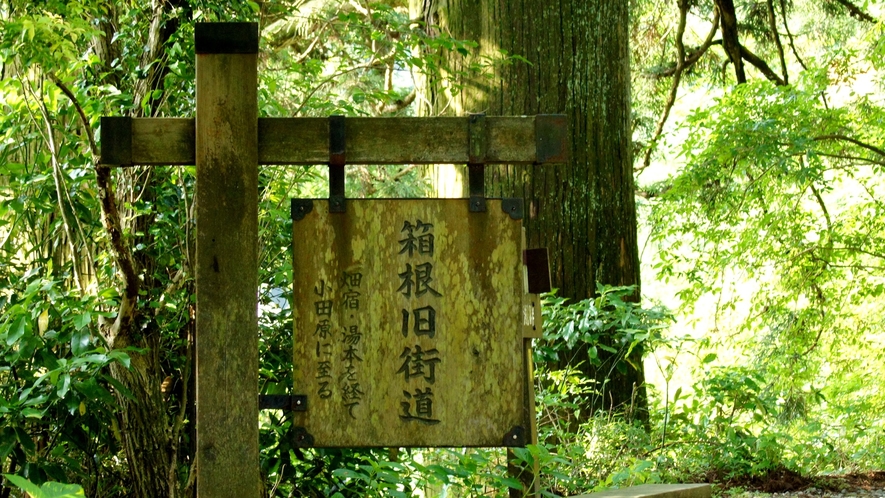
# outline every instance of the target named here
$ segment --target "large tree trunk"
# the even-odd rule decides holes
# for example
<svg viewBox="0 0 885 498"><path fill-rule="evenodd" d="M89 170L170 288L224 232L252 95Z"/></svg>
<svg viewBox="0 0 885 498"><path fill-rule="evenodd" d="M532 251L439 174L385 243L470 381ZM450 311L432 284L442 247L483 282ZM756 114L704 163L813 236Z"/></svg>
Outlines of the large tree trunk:
<svg viewBox="0 0 885 498"><path fill-rule="evenodd" d="M524 115L562 113L568 115L572 157L567 165L494 168L486 181L489 194L525 198L529 215L525 221L529 246L549 248L553 283L560 295L577 301L594 295L597 282L612 285L636 285L638 300L639 270L631 150L628 0L532 0L518 3L505 0L443 0L438 3L412 0L413 17L419 16L459 39L475 40L480 44L473 55L475 62L482 57L500 58L501 50L525 57L530 63L517 62L495 66L493 78L475 77L460 81L461 91L452 96L439 81L428 81L425 114L484 112L490 115ZM585 347L567 361L601 383L608 379L603 392L587 410L616 408L645 418L647 414L641 351L635 351L632 366L623 375L612 367L612 358L603 358L602 368L592 368ZM450 62L453 71L464 71L470 62L453 58Z"/></svg>

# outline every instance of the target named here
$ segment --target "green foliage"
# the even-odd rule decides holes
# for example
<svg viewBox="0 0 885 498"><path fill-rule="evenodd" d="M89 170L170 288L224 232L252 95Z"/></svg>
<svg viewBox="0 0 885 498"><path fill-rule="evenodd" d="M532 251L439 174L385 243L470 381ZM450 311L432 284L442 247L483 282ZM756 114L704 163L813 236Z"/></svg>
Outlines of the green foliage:
<svg viewBox="0 0 885 498"><path fill-rule="evenodd" d="M712 474L723 476L754 475L783 466L809 473L885 466L885 397L880 383L885 253L881 141L885 116L875 92L848 88L870 74L875 87L885 52L881 22L864 31L837 10L789 1L794 19L819 21L820 55L802 59L806 68L784 88L758 81L717 92L718 100L692 114L678 152L686 164L673 178L651 190L659 271L688 306L712 292L720 297L711 313L717 319L738 318L728 341L697 341L698 382L670 393L677 353L661 367L667 381L646 427L603 413L581 413L579 401L605 395L606 386L554 366L580 345L614 354L606 363L591 353L594 366L614 372L628 368L632 350L661 351L685 346L663 334L673 320L665 310L633 304L634 289L601 287L598 297L572 304L551 295L545 300L546 333L536 346L539 444L515 450L512 465L538 464L545 496ZM167 450L177 455L169 474L186 491L193 447L189 436L193 295L194 168L160 167L116 170L111 174L123 220L121 228L140 280L133 344L114 344L112 330L121 302L119 272L103 220L91 141L101 115L186 116L194 114L193 22L212 20L258 20L262 27L259 102L261 116L408 115L415 78L480 79L494 74L493 66L522 60L511 54L477 60L475 42L455 39L409 17L404 5L342 1L256 2L164 2L159 14L147 2L7 1L0 22L0 414L0 459L8 482L36 496L123 496L133 492L124 446L119 405L139 398L112 373L134 371L162 404L161 433L174 435ZM261 467L270 496L410 496L417 493L503 496L522 486L508 475L505 451L476 449L400 452L397 462L383 451L304 450L294 447L289 415L269 410L260 419ZM326 184L322 169L262 167L260 182L260 392L275 395L291 390L291 231L288 198L324 196ZM427 192L419 168L371 166L347 169L349 197L417 197ZM671 68L672 54L654 47L674 41L674 30L652 23L635 32L635 67ZM669 81L653 77L637 87L636 128L648 140ZM776 50L765 21L749 2L736 2L748 16L744 41L764 56ZM693 86L726 83L723 53L713 51L682 80ZM634 19L671 19L658 1L635 2ZM712 14L710 2L688 2L699 16ZM733 285L736 276L755 283L750 293ZM453 53L465 59L456 68L446 67ZM737 349L733 363L720 349Z"/></svg>
<svg viewBox="0 0 885 498"><path fill-rule="evenodd" d="M116 427L113 391L125 396L129 392L108 374L107 368L112 362L128 367L129 359L125 351L109 351L96 331L94 321L102 319L100 310L105 300L114 298L111 291L94 297L82 297L64 290L59 281L41 277L38 271L31 271L20 278L5 280L0 299L3 319L0 323L0 351L3 361L0 371L1 384L0 409L4 422L0 435L0 456L24 476L39 484L49 479L67 482L71 480L86 481L99 471L113 472L118 444L114 431Z"/></svg>
<svg viewBox="0 0 885 498"><path fill-rule="evenodd" d="M662 276L684 282L678 296L690 307L708 292L719 295L714 317L741 317L731 342L751 352L753 368L777 392L783 392L787 405L801 407L808 403L794 399L794 394L823 384L831 395L858 399L865 390L849 380L856 375L857 363L839 358L854 358L876 340L883 317L880 312L883 284L881 235L885 217L879 197L882 187L876 154L840 137L865 137L874 130L870 113L856 114L850 107L828 108L819 96L820 88L813 78L794 87L777 88L765 83L748 83L720 98L714 106L696 112L687 123L693 128L683 150L688 166L670 183L654 213L661 253L657 268ZM882 360L880 351L866 350L860 363L871 366ZM752 295L736 286L738 279L753 283Z"/></svg>
<svg viewBox="0 0 885 498"><path fill-rule="evenodd" d="M680 387L672 397L677 350L661 368L665 383L656 414L663 431L655 436L672 472L733 476L757 475L782 467L808 474L881 466L882 452L868 450L878 444L883 418L881 333L885 213L882 209L883 109L877 94L881 89L881 25L874 17L882 11L878 2L855 3L860 11L847 16L844 3L784 2L774 10L775 30L763 3L735 2L741 43L790 84L778 85L745 59L748 82L735 85L732 65L720 46L714 45L676 81L659 75L672 74L677 37L688 55L700 45L709 26L711 2L687 2L689 27L684 33L660 28L675 26L675 12L657 17L651 2L641 2L641 19L658 28L650 33L666 40L667 50L637 54L650 68L641 96L659 104L639 109L658 117L667 93L678 89L675 106L666 109L677 121L664 127L662 147L654 151L673 165L669 177L644 188L654 261L652 271L667 284L662 292L675 297L679 327L692 318L697 348L693 383L679 380ZM644 136L652 135L646 118Z"/></svg>
<svg viewBox="0 0 885 498"><path fill-rule="evenodd" d="M635 368L633 350L651 350L662 340L662 332L671 320L670 312L660 307L644 308L639 304L628 300L635 294L635 287L616 287L600 285L596 297L580 301L572 304L554 294L547 295L542 302L544 321L544 338L533 346L535 364L553 363L577 367L573 354L579 344L587 348L589 360L593 366L609 373L606 377L618 372L624 375L629 367ZM579 390L562 393L571 397L576 406L586 402L589 397L606 398L607 385L584 385L592 380L581 378ZM556 383L564 388L569 383L564 380L575 379L576 371L567 370L555 374L563 378ZM575 413L576 418L587 415ZM609 353L600 355L600 350ZM595 406L591 402L585 406Z"/></svg>
<svg viewBox="0 0 885 498"><path fill-rule="evenodd" d="M667 325L671 317L668 311L661 307L643 308L640 304L627 300L634 295L636 290L634 286L617 287L600 284L596 297L569 304L568 299L559 297L554 292L545 296L542 302L542 311L544 318L544 341L535 348L537 362L558 358L558 354L575 348L580 343L589 343L592 347L603 349L611 353L618 353L619 349L600 343L601 336L609 337L621 350L621 361L626 361L631 351L644 342L653 345L661 339L661 332ZM596 355L590 354L596 362Z"/></svg>
<svg viewBox="0 0 885 498"><path fill-rule="evenodd" d="M173 486L186 493L193 449L189 427L192 416L193 243L194 167L117 168L110 174L121 216L122 243L134 265L139 283L132 335L121 341L114 326L121 308L120 266L103 221L92 140L101 115L186 116L194 114L193 23L212 20L259 20L262 27L259 105L263 116L368 115L409 113L410 71L440 71L439 64L415 50L464 52L471 42L429 36L422 26L410 22L403 5L320 2L275 3L163 2L160 10L140 2L59 1L15 1L4 4L0 42L0 375L0 418L0 461L4 471L41 483L48 480L81 483L89 496L132 493L129 466L158 464L150 461L127 461L123 448L135 426L121 432L121 405L133 410L151 401L161 407L149 417L168 441L162 442ZM291 313L285 300L291 283L291 234L289 198L325 196L325 177L317 168L261 168L260 376L262 393L286 393L291 384ZM425 191L419 169L374 166L349 170L348 196L418 196ZM311 465L297 459L287 441L290 420L268 416L262 426L262 467L271 480L303 480ZM356 460L359 454L340 456L317 455L325 468ZM317 478L317 489L331 489L341 480L327 471L325 484ZM136 383L134 394L119 378Z"/></svg>
<svg viewBox="0 0 885 498"><path fill-rule="evenodd" d="M4 474L4 477L20 489L26 492L33 498L73 498L85 496L82 488L78 485L50 482L44 483L41 487L17 475Z"/></svg>

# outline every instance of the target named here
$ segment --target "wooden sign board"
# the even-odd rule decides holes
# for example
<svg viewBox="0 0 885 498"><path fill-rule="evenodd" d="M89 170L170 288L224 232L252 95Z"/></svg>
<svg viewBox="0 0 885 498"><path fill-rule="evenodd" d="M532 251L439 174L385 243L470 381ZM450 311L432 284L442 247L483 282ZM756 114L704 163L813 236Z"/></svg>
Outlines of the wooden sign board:
<svg viewBox="0 0 885 498"><path fill-rule="evenodd" d="M293 248L294 394L306 396L306 410L293 412L299 445L318 447L524 446L531 414L529 368L523 336L524 274L522 256L521 201L488 199L487 212L471 213L465 199L347 200L346 213L330 213L328 200L293 200Z"/></svg>

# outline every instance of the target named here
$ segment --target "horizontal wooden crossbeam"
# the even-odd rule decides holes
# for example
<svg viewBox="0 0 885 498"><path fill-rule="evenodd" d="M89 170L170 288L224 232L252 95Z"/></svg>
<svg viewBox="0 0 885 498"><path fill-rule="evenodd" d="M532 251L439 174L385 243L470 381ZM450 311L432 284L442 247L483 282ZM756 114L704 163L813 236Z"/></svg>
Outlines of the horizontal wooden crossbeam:
<svg viewBox="0 0 885 498"><path fill-rule="evenodd" d="M351 164L432 164L467 163L472 158L470 140L474 142L473 152L476 153L476 137L470 137L468 117L406 118L375 118L349 117L345 119L346 147L346 163ZM193 165L195 161L195 118L145 118L103 117L101 124L101 164L113 166L149 165ZM565 162L568 154L566 117L562 115L541 115L528 117L485 117L484 164L544 164ZM330 128L328 118L258 118L258 164L316 165L329 163Z"/></svg>

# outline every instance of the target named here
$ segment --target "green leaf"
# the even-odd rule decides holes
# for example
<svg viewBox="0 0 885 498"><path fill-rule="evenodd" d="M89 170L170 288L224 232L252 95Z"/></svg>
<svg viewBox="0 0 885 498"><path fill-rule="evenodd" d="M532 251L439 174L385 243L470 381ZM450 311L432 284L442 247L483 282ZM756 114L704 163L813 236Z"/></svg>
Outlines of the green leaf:
<svg viewBox="0 0 885 498"><path fill-rule="evenodd" d="M37 485L32 483L28 480L20 476L9 474L4 474L4 476L7 480L20 489L30 494L34 498L44 498L44 495L42 491Z"/></svg>
<svg viewBox="0 0 885 498"><path fill-rule="evenodd" d="M9 330L6 341L7 345L11 345L15 343L24 335L25 331L26 317L24 316L20 316L12 325Z"/></svg>
<svg viewBox="0 0 885 498"><path fill-rule="evenodd" d="M99 401L105 404L112 404L114 401L114 396L98 383L95 378L91 378L81 383L75 383L74 386L75 390L81 393L90 400L94 400Z"/></svg>
<svg viewBox="0 0 885 498"><path fill-rule="evenodd" d="M19 427L15 427L15 431L17 439L22 448L27 452L32 452L36 451L36 445L31 437L23 428Z"/></svg>
<svg viewBox="0 0 885 498"><path fill-rule="evenodd" d="M44 411L33 408L26 408L21 411L21 415L26 418L40 419L44 416Z"/></svg>
<svg viewBox="0 0 885 498"><path fill-rule="evenodd" d="M523 484L516 478L507 477L500 479L501 483L512 489L521 490L523 489Z"/></svg>
<svg viewBox="0 0 885 498"><path fill-rule="evenodd" d="M71 381L70 373L69 375L66 371L62 376L60 384L56 383L57 390L57 394L59 398L64 398L69 390Z"/></svg>
<svg viewBox="0 0 885 498"><path fill-rule="evenodd" d="M333 475L340 478L348 478L365 481L367 480L367 476L349 469L336 469L332 471Z"/></svg>
<svg viewBox="0 0 885 498"><path fill-rule="evenodd" d="M89 325L91 323L92 317L90 312L85 312L78 315L73 316L73 322L75 327L78 331Z"/></svg>
<svg viewBox="0 0 885 498"><path fill-rule="evenodd" d="M107 354L108 358L116 361L120 363L128 369L130 366L130 359L129 355L122 351L112 351Z"/></svg>
<svg viewBox="0 0 885 498"><path fill-rule="evenodd" d="M4 474L5 478L14 485L27 493L33 498L76 498L85 496L81 486L74 484L67 484L56 482L46 482L40 487L26 479L20 476L8 474Z"/></svg>
<svg viewBox="0 0 885 498"><path fill-rule="evenodd" d="M88 329L87 329L73 333L71 339L71 351L76 355L80 355L89 350L91 336Z"/></svg>
<svg viewBox="0 0 885 498"><path fill-rule="evenodd" d="M702 364L707 364L712 362L717 358L717 354L713 353L708 353L702 360Z"/></svg>
<svg viewBox="0 0 885 498"><path fill-rule="evenodd" d="M42 488L43 498L76 498L85 496L83 488L81 486L74 484L67 484L56 482L48 482L43 484Z"/></svg>
<svg viewBox="0 0 885 498"><path fill-rule="evenodd" d="M129 389L125 387L122 383L115 379L111 376L103 373L100 377L112 385L117 392L125 397L130 400L135 401L135 397L134 396ZM111 393L108 393L105 389L104 391L109 397Z"/></svg>

